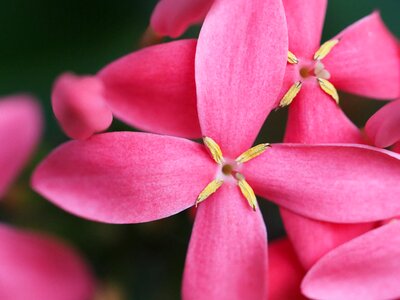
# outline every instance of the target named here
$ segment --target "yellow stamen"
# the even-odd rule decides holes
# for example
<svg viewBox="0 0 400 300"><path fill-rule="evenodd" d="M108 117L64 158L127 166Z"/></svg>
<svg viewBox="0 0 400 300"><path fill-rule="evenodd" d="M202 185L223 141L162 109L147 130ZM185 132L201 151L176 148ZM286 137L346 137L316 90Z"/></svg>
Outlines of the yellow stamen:
<svg viewBox="0 0 400 300"><path fill-rule="evenodd" d="M211 138L207 137L203 137L203 141L206 146L209 150L213 158L218 164L222 164L223 162L223 155L221 150L218 144Z"/></svg>
<svg viewBox="0 0 400 300"><path fill-rule="evenodd" d="M288 91L284 96L280 102L280 107L284 107L290 105L293 100L299 92L302 86L302 82L300 80L292 85Z"/></svg>
<svg viewBox="0 0 400 300"><path fill-rule="evenodd" d="M244 163L260 155L269 147L270 147L270 144L266 143L262 144L260 144L253 147L249 149L236 158L236 162L240 163Z"/></svg>
<svg viewBox="0 0 400 300"><path fill-rule="evenodd" d="M287 58L288 63L292 64L296 64L300 61L298 59L292 52L288 51L288 60Z"/></svg>
<svg viewBox="0 0 400 300"><path fill-rule="evenodd" d="M256 210L257 200L254 192L250 185L247 182L242 174L238 173L237 172L236 177L238 181L238 184L241 191L241 192L248 202L254 211Z"/></svg>
<svg viewBox="0 0 400 300"><path fill-rule="evenodd" d="M219 179L215 179L207 185L199 195L195 204L197 208L198 204L205 200L219 189L223 183L223 180Z"/></svg>
<svg viewBox="0 0 400 300"><path fill-rule="evenodd" d="M324 58L328 55L335 45L339 43L340 40L338 39L333 39L335 40L330 40L322 44L319 49L318 49L314 55L314 60L320 60Z"/></svg>
<svg viewBox="0 0 400 300"><path fill-rule="evenodd" d="M333 84L328 81L328 80L320 78L317 78L318 82L322 90L333 98L338 105L339 103L339 96L336 89Z"/></svg>

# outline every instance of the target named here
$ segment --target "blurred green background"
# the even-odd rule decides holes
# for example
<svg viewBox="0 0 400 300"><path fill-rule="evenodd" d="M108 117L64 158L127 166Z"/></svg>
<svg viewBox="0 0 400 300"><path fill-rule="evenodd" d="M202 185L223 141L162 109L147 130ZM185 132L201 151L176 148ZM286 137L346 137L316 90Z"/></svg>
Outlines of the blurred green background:
<svg viewBox="0 0 400 300"><path fill-rule="evenodd" d="M53 148L66 140L51 112L50 94L53 81L58 74L67 70L82 74L94 73L107 63L136 49L142 33L146 29L151 11L157 0L121 0L117 1L95 0L59 0L15 0L0 2L0 42L0 96L20 92L29 92L37 96L43 105L47 123L43 141L30 166L13 186L4 201L0 202L0 220L26 228L44 231L60 236L74 244L87 258L101 283L111 288L112 292L108 299L178 299L185 254L191 231L191 221L186 212L157 222L134 225L116 225L100 224L76 218L55 207L28 189L30 173L36 164ZM396 35L400 37L400 2L396 0L330 0L324 31L324 39L331 37L348 25L376 9L380 10L387 25ZM341 104L346 113L360 126L383 103L342 94ZM268 137L268 142L277 142L282 140L286 114L285 109L271 114L260 135ZM284 235L284 231L276 207L259 198L271 240ZM113 130L130 130L121 123L114 121ZM194 27L186 36L196 36L199 29Z"/></svg>

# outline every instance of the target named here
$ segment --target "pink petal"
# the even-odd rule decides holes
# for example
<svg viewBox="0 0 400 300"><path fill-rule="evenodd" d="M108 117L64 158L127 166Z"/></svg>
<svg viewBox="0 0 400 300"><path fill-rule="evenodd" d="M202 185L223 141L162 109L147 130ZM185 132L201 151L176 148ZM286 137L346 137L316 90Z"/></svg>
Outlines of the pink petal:
<svg viewBox="0 0 400 300"><path fill-rule="evenodd" d="M300 284L305 272L300 264L292 247L288 239L280 239L282 240L274 241L268 245L269 254L269 287L268 300L281 300L286 299L297 300L306 299L301 295L300 288Z"/></svg>
<svg viewBox="0 0 400 300"><path fill-rule="evenodd" d="M194 24L199 23L204 19L213 1L214 0L160 0L152 13L150 24L154 31L161 36L169 36L173 38L179 37L181 35L187 30L187 28Z"/></svg>
<svg viewBox="0 0 400 300"><path fill-rule="evenodd" d="M304 216L320 220L340 223L367 222L389 218L400 214L400 202L398 198L400 191L400 155L368 146L347 144L337 145L317 145L313 146L297 144L275 144L262 155L246 163L242 171L250 184L257 194L274 201L280 205Z"/></svg>
<svg viewBox="0 0 400 300"><path fill-rule="evenodd" d="M320 89L317 81L306 81L303 85L299 93L290 105L287 127L285 134L285 142L296 143L305 143L309 144L318 143L363 143L360 130L351 122L332 98Z"/></svg>
<svg viewBox="0 0 400 300"><path fill-rule="evenodd" d="M266 299L267 294L268 268L267 237L264 223L259 209L255 212L250 208L245 199L240 193L236 185L224 184L213 196L200 204L196 216L191 239L186 260L182 291L183 299L194 299L198 300L207 299L228 299L233 300L238 299Z"/></svg>
<svg viewBox="0 0 400 300"><path fill-rule="evenodd" d="M107 103L116 116L129 124L146 131L192 138L197 138L201 137L196 105L196 96L194 74L194 60L196 45L196 40L182 40L150 47L128 55L106 66L98 75L104 84Z"/></svg>
<svg viewBox="0 0 400 300"><path fill-rule="evenodd" d="M309 297L315 299L397 299L400 297L400 258L400 221L393 221L393 222L381 227L355 239L337 248L321 259L309 272L304 279L302 286L303 293Z"/></svg>
<svg viewBox="0 0 400 300"><path fill-rule="evenodd" d="M65 73L60 76L55 83L52 94L52 104L54 113L65 133L70 137L74 139L84 139L88 138L95 133L106 130L110 125L113 118L112 113L106 104L104 97L104 90L102 82L97 77L89 76L79 77L69 73Z"/></svg>
<svg viewBox="0 0 400 300"><path fill-rule="evenodd" d="M30 97L25 95L17 95L0 99L0 164L1 168L0 175L0 198L6 191L6 190L21 170L37 144L42 130L42 118L41 111L37 102Z"/></svg>
<svg viewBox="0 0 400 300"><path fill-rule="evenodd" d="M310 58L319 47L322 33L325 16L327 5L327 0L308 0L306 5L303 0L283 0L283 2L285 9L288 27L289 37L289 50L294 53L297 57Z"/></svg>
<svg viewBox="0 0 400 300"><path fill-rule="evenodd" d="M372 140L374 144L378 147L383 148L387 147L399 141L400 141L400 100L398 100L393 102L386 105L373 115L368 121L366 125L365 130L367 134Z"/></svg>
<svg viewBox="0 0 400 300"><path fill-rule="evenodd" d="M215 165L206 152L203 146L187 140L165 136L159 136L150 134L126 132L120 132L97 135L86 141L73 141L65 144L54 151L39 165L33 176L33 184L34 189L57 205L74 214L93 220L112 223L134 223L155 220L175 214L193 205L199 193L210 182L216 171Z"/></svg>
<svg viewBox="0 0 400 300"><path fill-rule="evenodd" d="M280 210L286 231L292 242L298 256L305 269L309 269L318 260L327 253L338 246L374 228L374 223L346 224L341 224L324 222L307 218L292 212L283 208Z"/></svg>
<svg viewBox="0 0 400 300"><path fill-rule="evenodd" d="M364 18L347 28L338 35L340 41L323 61L326 69L330 72L332 76L330 80L338 89L352 93L374 98L392 99L400 96L400 57L399 53L398 42L385 26L378 12L375 12Z"/></svg>
<svg viewBox="0 0 400 300"><path fill-rule="evenodd" d="M253 142L270 110L275 106L283 77L287 58L287 36L286 25L282 3L277 0L221 0L215 2L206 18L200 34L196 56L196 77L199 117L203 135L211 137L220 145L227 156L233 158L249 148Z"/></svg>
<svg viewBox="0 0 400 300"><path fill-rule="evenodd" d="M4 225L0 225L0 239L2 244L0 248L0 299L24 300L29 299L52 300L85 300L90 299L93 295L94 285L94 281L90 272L84 262L73 249L70 248L63 243L40 234L21 231Z"/></svg>

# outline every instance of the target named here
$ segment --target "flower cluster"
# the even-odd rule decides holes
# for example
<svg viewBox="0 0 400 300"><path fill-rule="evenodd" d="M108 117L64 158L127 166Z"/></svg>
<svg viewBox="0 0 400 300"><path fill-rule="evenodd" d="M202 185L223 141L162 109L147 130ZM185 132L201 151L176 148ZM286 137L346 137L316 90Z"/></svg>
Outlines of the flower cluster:
<svg viewBox="0 0 400 300"><path fill-rule="evenodd" d="M72 139L54 150L37 166L32 176L32 188L45 198L70 213L91 220L108 223L142 223L169 217L192 207L196 211L183 274L182 299L189 299L394 299L400 297L400 99L400 42L387 30L378 12L373 12L327 41L320 42L328 0L269 0L159 0L143 40L148 46L110 63L94 75L79 76L69 73L62 74L55 82L52 94L53 111L63 130ZM47 266L50 259L57 261L42 274L34 275L32 293L38 293L38 299L87 299L93 291L93 278L74 252L49 239L18 232L2 225L0 235L8 242L6 247L0 247L0 261L8 261L0 272L14 272L28 282L33 279L24 275L32 262L24 251L14 256L14 247L30 248L36 255L34 263ZM19 134L16 143L0 149L0 160L5 167L0 175L0 193L11 181L38 139L37 116L32 115L31 100L0 101L0 111L7 111L0 123L20 124L14 129L3 134ZM393 100L373 115L361 131L341 110L340 91L382 100ZM256 195L279 205L288 238L268 243L267 232ZM286 108L289 112L283 143L271 143L262 135L263 143L254 144L261 128L271 111ZM194 23L203 23L198 39L182 39L161 43L164 36L178 38ZM142 131L106 132L115 117ZM59 283L57 272L67 273L69 281ZM46 281L64 297L54 296L55 291L45 285Z"/></svg>

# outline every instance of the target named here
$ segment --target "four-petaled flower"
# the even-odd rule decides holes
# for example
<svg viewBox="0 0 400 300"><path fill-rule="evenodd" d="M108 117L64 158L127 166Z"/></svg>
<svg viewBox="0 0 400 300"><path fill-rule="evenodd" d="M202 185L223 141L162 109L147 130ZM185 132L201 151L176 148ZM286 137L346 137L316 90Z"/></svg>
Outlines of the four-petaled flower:
<svg viewBox="0 0 400 300"><path fill-rule="evenodd" d="M317 145L275 144L268 148L265 143L250 149L269 111L274 107L284 73L287 53L286 27L282 4L280 0L218 0L212 6L201 31L196 54L196 81L199 120L206 147L181 138L130 132L98 134L85 141L72 141L59 147L40 164L33 175L33 186L40 193L61 207L77 215L99 221L117 223L135 223L155 220L175 214L198 203L198 208L186 261L182 291L184 299L264 299L267 294L267 268L268 264L266 231L260 212L256 207L254 192L298 213L318 219L340 222L363 222L392 217L400 212L400 205L396 196L400 188L395 184L400 178L400 157L387 151L359 145ZM212 159L207 153L207 148L212 154ZM365 185L371 186L366 192Z"/></svg>

